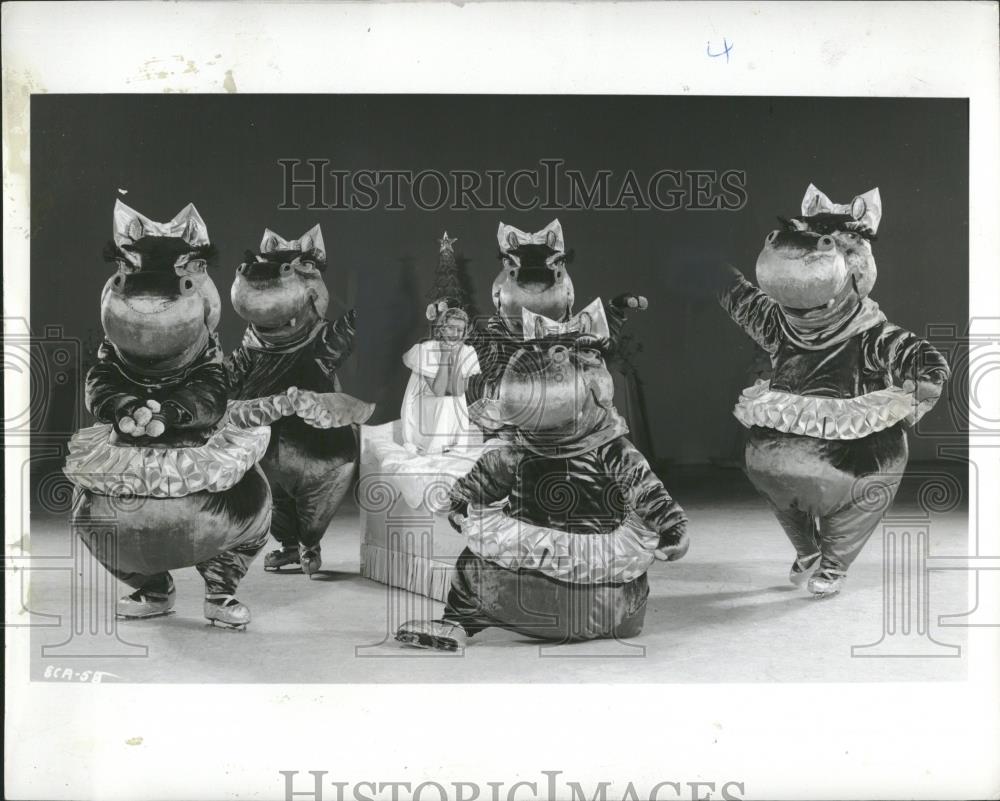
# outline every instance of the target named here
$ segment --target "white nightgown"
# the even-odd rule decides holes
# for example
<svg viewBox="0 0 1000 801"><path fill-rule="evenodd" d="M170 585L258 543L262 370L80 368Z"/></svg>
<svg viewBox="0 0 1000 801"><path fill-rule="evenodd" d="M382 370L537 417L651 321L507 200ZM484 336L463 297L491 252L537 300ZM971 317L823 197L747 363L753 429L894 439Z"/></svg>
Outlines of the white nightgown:
<svg viewBox="0 0 1000 801"><path fill-rule="evenodd" d="M481 443L481 432L469 419L465 395L436 397L430 386L447 357L448 348L439 341L431 340L414 345L403 357L403 362L412 372L405 394L401 410L402 429L404 444L422 454L435 454L447 450L464 449ZM469 344L462 344L454 368L464 380L481 372L475 350Z"/></svg>

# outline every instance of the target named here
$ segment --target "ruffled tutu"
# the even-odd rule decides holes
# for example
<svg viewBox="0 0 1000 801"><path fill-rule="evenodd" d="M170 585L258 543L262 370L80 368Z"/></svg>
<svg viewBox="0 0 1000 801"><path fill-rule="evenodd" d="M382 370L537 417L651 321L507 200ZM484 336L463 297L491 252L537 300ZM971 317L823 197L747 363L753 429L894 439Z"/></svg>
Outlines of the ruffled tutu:
<svg viewBox="0 0 1000 801"><path fill-rule="evenodd" d="M75 485L99 494L110 495L128 494L156 498L176 498L203 491L214 493L222 492L236 485L264 454L269 443L270 428L265 426L244 428L236 425L228 417L204 445L189 447L139 446L111 442L113 426L103 423L81 429L71 438L64 472Z"/></svg>
<svg viewBox="0 0 1000 801"><path fill-rule="evenodd" d="M770 389L770 381L760 379L752 386L744 390L733 411L735 417L746 427L761 426L786 433L831 440L846 440L859 439L888 428L904 420L913 410L915 405L913 395L898 388L883 389L847 399L806 396Z"/></svg>
<svg viewBox="0 0 1000 801"><path fill-rule="evenodd" d="M659 541L658 533L646 529L636 517L630 516L619 526L610 532L599 534L581 534L540 526L507 516L500 505L481 507L470 507L463 528L470 550L484 559L511 570L533 570L561 581L578 584L623 583L632 581L645 574L654 559L654 553Z"/></svg>

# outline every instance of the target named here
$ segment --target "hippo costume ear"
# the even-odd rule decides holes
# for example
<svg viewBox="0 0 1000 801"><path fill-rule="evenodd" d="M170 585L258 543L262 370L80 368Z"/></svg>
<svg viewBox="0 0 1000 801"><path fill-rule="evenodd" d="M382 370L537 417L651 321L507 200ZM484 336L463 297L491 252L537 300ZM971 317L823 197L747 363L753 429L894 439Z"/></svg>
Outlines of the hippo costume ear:
<svg viewBox="0 0 1000 801"><path fill-rule="evenodd" d="M561 224L557 218L551 222L541 231L535 234L535 238L544 237L544 243L555 252L565 253L565 243Z"/></svg>
<svg viewBox="0 0 1000 801"><path fill-rule="evenodd" d="M801 207L801 216L813 216L824 213L833 213L835 210L835 204L821 191L817 188L814 184L810 183L802 200Z"/></svg>
<svg viewBox="0 0 1000 801"><path fill-rule="evenodd" d="M504 224L501 220L498 227L497 236L498 245L501 251L505 253L516 249L529 235L512 226Z"/></svg>
<svg viewBox="0 0 1000 801"><path fill-rule="evenodd" d="M259 248L260 254L267 254L282 249L281 244L286 241L279 235L268 228L265 228Z"/></svg>
<svg viewBox="0 0 1000 801"><path fill-rule="evenodd" d="M311 252L316 261L326 263L326 252L324 240L320 226L316 224L309 231L302 235L298 241L299 247L303 254Z"/></svg>
<svg viewBox="0 0 1000 801"><path fill-rule="evenodd" d="M113 242L117 249L116 253L121 255L135 268L141 267L141 255L124 247L132 244L143 237L145 217L117 199L113 214Z"/></svg>
<svg viewBox="0 0 1000 801"><path fill-rule="evenodd" d="M850 212L858 227L868 231L872 234L877 233L882 214L882 205L879 188L877 187L861 195L856 196L850 205Z"/></svg>
<svg viewBox="0 0 1000 801"><path fill-rule="evenodd" d="M120 248L127 246L144 237L147 233L152 234L153 229L156 224L137 211L116 199L113 215L113 241ZM125 255L130 255L127 250Z"/></svg>
<svg viewBox="0 0 1000 801"><path fill-rule="evenodd" d="M172 232L172 236L177 236L193 247L202 247L210 244L207 227L195 206L190 202L184 209L175 216L171 222L166 224Z"/></svg>

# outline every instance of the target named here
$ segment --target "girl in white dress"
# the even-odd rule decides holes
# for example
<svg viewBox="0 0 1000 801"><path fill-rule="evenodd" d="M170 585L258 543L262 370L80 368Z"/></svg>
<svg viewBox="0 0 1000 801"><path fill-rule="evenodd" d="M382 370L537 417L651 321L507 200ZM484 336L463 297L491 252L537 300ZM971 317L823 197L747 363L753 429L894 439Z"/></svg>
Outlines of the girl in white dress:
<svg viewBox="0 0 1000 801"><path fill-rule="evenodd" d="M474 348L465 342L469 323L467 314L459 308L447 309L439 319L432 339L416 344L403 355L403 362L412 372L405 394L401 411L403 440L408 450L424 455L466 448L481 443L481 432L469 419L465 395L465 386L468 378L481 372Z"/></svg>

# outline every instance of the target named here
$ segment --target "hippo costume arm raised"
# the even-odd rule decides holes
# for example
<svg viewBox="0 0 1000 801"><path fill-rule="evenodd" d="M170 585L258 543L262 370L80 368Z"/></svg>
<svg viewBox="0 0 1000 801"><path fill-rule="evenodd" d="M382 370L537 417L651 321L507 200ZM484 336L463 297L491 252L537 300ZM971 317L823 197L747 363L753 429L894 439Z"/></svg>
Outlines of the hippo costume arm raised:
<svg viewBox="0 0 1000 801"><path fill-rule="evenodd" d="M234 309L248 324L242 343L226 360L230 390L237 399L288 393L299 412L273 424L271 441L262 463L273 493L272 532L282 547L266 556L264 569L271 570L297 564L311 577L321 566L320 541L352 482L357 454L356 436L352 427L368 420L375 407L340 391L337 371L352 352L356 318L353 309L334 322L325 319L329 298L323 275L327 266L326 247L318 225L296 240L286 240L272 230L265 230L258 253L249 252L237 269L231 292Z"/></svg>
<svg viewBox="0 0 1000 801"><path fill-rule="evenodd" d="M494 396L510 357L519 348L522 338L522 308L556 321L565 321L572 316L575 293L568 267L571 255L567 250L560 221L555 219L540 231L528 233L501 222L498 227L497 238L501 268L494 280L492 288L492 301L495 312L483 328L471 327L467 341L475 348L482 372L469 383L467 397L470 403L481 398ZM645 297L624 293L614 298L605 308L609 331L609 346L614 347L625 324L625 309L646 310L648 303ZM428 305L426 317L433 322L451 305L447 298Z"/></svg>
<svg viewBox="0 0 1000 801"><path fill-rule="evenodd" d="M906 430L935 405L951 372L943 356L925 340L889 322L870 296L877 274L871 245L883 212L878 188L857 197L849 204L835 204L811 184L802 201L801 214L767 236L756 267L759 290L734 269L719 299L725 311L772 357L772 377L745 390L733 413L749 430L746 457L747 475L772 506L797 552L789 578L820 596L839 592L848 568L867 541L898 488L907 460ZM876 508L862 503L868 486L887 501Z"/></svg>
<svg viewBox="0 0 1000 801"><path fill-rule="evenodd" d="M909 331L884 320L862 333L861 368L869 376L883 376L893 385L916 393L917 403L906 422L915 423L931 408L942 393L944 383L950 375L949 367L941 354L926 341ZM729 286L720 297L723 307L754 341L773 357L787 340L781 321L782 310L779 304L744 278L741 274L734 270Z"/></svg>

